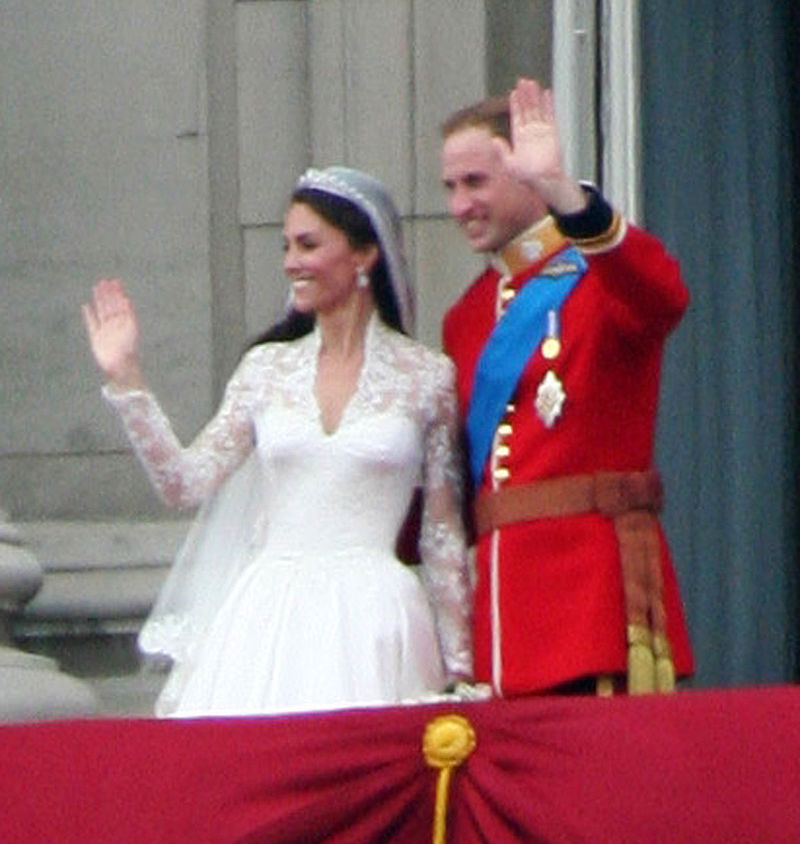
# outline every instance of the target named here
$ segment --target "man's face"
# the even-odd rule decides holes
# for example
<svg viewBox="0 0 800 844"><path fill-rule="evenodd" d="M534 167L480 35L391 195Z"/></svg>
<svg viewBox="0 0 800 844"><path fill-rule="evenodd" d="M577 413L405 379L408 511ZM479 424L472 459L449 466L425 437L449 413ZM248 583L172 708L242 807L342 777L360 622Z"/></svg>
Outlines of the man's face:
<svg viewBox="0 0 800 844"><path fill-rule="evenodd" d="M472 249L477 252L489 252L498 250L531 225L546 211L532 189L512 177L504 167L501 155L493 141L494 136L487 127L468 127L457 131L445 139L442 151L442 180L447 194L449 211L462 229Z"/></svg>

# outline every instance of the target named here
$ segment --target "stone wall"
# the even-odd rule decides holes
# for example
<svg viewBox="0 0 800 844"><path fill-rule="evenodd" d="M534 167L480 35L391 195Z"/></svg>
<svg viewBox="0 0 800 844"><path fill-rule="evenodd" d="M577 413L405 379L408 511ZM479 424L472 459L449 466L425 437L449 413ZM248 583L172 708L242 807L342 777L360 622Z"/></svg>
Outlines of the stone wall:
<svg viewBox="0 0 800 844"><path fill-rule="evenodd" d="M102 405L78 310L96 277L123 276L142 316L147 373L182 437L190 437L209 415L245 341L281 312L287 294L281 268L281 216L294 179L308 164L344 163L370 170L386 182L401 207L418 288L421 338L436 346L440 314L478 266L445 216L438 172L438 123L451 109L508 84L521 72L549 77L549 3L517 0L268 0L234 3L197 0L110 0L104 3L9 0L4 3L0 71L7 95L2 113L0 232L0 384L3 412L0 434L0 502L16 520L150 518L164 515L129 456L114 419Z"/></svg>
<svg viewBox="0 0 800 844"><path fill-rule="evenodd" d="M370 170L387 184L401 209L411 264L418 284L419 338L437 347L441 314L482 264L468 251L447 216L439 180L439 123L451 110L486 94L506 89L522 73L550 80L551 1L521 0L110 0L103 1L5 0L0 35L0 72L6 96L0 118L0 390L4 420L0 428L0 503L39 545L45 579L41 594L16 627L29 646L64 654L64 636L108 636L118 590L127 590L126 621L117 634L129 637L159 579L142 559L127 570L119 554L96 555L115 535L125 548L149 531L166 538L152 554L152 564L162 567L190 514L166 514L136 465L115 420L102 403L79 312L97 277L122 276L142 318L145 371L182 439L189 439L209 417L247 339L279 316L287 295L282 269L281 217L294 180L307 166L341 163ZM83 594L85 619L74 610Z"/></svg>

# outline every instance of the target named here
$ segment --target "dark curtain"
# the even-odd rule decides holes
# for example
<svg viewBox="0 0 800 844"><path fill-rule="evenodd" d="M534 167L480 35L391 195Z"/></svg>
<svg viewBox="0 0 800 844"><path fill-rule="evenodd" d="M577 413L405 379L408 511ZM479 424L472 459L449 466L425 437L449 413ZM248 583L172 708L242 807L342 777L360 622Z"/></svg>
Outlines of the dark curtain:
<svg viewBox="0 0 800 844"><path fill-rule="evenodd" d="M762 0L645 0L641 6L644 223L680 258L693 297L689 313L670 342L665 367L657 452L668 494L665 523L674 549L698 662L696 686L792 682L797 678L798 586L797 288L798 282L798 101L797 57L800 52L797 3Z"/></svg>

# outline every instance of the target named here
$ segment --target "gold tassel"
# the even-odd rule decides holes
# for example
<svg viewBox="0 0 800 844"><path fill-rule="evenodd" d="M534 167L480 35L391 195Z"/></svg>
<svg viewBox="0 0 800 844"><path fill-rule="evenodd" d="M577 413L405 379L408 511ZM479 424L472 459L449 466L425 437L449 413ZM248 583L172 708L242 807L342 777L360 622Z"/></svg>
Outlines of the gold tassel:
<svg viewBox="0 0 800 844"><path fill-rule="evenodd" d="M596 695L599 697L614 697L614 679L612 675L603 674L598 676L596 680Z"/></svg>
<svg viewBox="0 0 800 844"><path fill-rule="evenodd" d="M475 731L469 721L460 715L451 714L443 716L439 716L428 723L423 736L423 753L429 766L440 769L437 781L432 840L434 844L445 844L446 821L449 787L452 771L471 754L476 745Z"/></svg>
<svg viewBox="0 0 800 844"><path fill-rule="evenodd" d="M628 694L633 695L646 694L655 692L656 688L655 661L651 641L651 635L648 629L640 625L630 624L627 628L628 652Z"/></svg>
<svg viewBox="0 0 800 844"><path fill-rule="evenodd" d="M653 634L653 651L655 658L655 677L656 691L660 693L671 693L675 691L676 685L676 676L669 642L665 634Z"/></svg>

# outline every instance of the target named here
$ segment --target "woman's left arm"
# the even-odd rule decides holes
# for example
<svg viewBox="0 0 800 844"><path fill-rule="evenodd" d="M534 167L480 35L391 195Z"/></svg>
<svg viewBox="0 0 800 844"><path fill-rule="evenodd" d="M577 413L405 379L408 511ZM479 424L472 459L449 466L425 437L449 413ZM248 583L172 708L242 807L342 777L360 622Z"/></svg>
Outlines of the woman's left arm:
<svg viewBox="0 0 800 844"><path fill-rule="evenodd" d="M465 533L462 517L462 481L458 434L459 426L455 390L455 370L450 360L439 356L435 390L432 399L433 412L426 430L424 465L424 499L419 546L423 564L423 579L433 602L445 666L450 683L471 679L473 671L471 627L472 590L469 574Z"/></svg>

